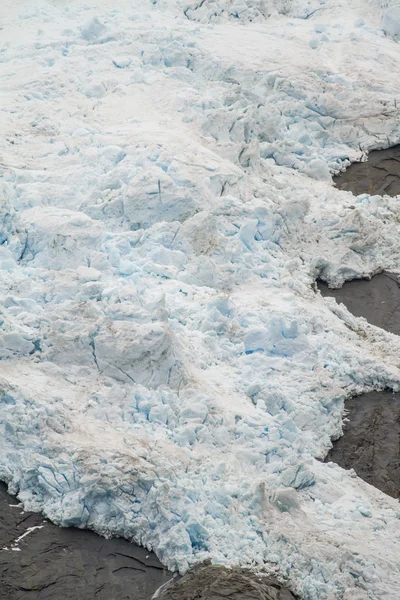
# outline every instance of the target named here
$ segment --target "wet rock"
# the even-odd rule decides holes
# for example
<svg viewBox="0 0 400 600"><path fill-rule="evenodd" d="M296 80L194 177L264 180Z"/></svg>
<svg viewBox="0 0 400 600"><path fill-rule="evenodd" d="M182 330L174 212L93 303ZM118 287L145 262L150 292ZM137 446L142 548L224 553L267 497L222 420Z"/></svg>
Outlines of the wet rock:
<svg viewBox="0 0 400 600"><path fill-rule="evenodd" d="M171 573L167 572L153 554L123 539L115 539L107 540L90 531L71 528L60 528L47 521L39 514L24 512L18 507L18 501L7 493L5 484L0 483L0 598L6 600L149 600L157 589L172 577Z"/></svg>
<svg viewBox="0 0 400 600"><path fill-rule="evenodd" d="M362 163L354 163L343 173L333 178L333 180L337 188L350 191L357 195L364 193L395 196L400 194L400 144L385 150L373 151L369 153L367 161Z"/></svg>
<svg viewBox="0 0 400 600"><path fill-rule="evenodd" d="M347 420L344 425L344 435L335 442L325 461L332 461L347 469L353 468L359 477L391 496L400 499L400 394L393 394L390 390L365 394L346 401ZM369 280L355 280L345 284L341 289L331 290L325 284L319 283L319 289L324 296L334 296L338 302L342 302L355 316L363 316L371 323L400 336L400 288L396 276L383 272Z"/></svg>
<svg viewBox="0 0 400 600"><path fill-rule="evenodd" d="M244 569L235 568L230 570L217 565L204 564L191 571L178 581L169 583L154 596L154 600L293 600L297 599L290 591L282 586L273 577L259 577Z"/></svg>

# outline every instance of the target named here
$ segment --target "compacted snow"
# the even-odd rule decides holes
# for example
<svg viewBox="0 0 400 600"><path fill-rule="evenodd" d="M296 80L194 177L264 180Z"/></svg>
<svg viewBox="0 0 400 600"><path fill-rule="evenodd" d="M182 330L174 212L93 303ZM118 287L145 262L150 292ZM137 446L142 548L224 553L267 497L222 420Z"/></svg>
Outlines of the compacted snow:
<svg viewBox="0 0 400 600"><path fill-rule="evenodd" d="M182 572L205 559L277 573L302 599L358 600L395 598L400 586L400 504L336 465L320 462L341 432L345 398L372 389L400 387L399 338L372 326L314 290L318 276L332 285L387 269L400 269L400 207L398 198L357 196L334 189L330 176L372 150L400 142L399 45L396 40L399 2L314 0L105 0L80 2L59 0L3 0L0 10L1 139L0 270L0 476L29 510L41 511L59 525L86 527L105 535L124 536L154 550L167 567Z"/></svg>

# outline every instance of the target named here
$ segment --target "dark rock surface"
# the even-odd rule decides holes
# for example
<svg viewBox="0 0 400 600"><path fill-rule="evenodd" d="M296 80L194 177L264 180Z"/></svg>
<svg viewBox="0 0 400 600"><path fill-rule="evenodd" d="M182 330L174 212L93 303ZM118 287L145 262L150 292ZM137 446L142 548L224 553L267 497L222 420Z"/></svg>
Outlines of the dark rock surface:
<svg viewBox="0 0 400 600"><path fill-rule="evenodd" d="M294 600L298 598L278 583L273 577L258 577L243 569L235 569L229 570L221 566L213 565L202 565L186 575L176 583L167 584L156 596L157 600L277 600Z"/></svg>
<svg viewBox="0 0 400 600"><path fill-rule="evenodd" d="M367 393L346 401L345 406L348 413L347 417L349 421L345 423L344 434L341 438L333 443L333 447L325 461L332 461L347 469L353 468L360 478L391 496L400 499L400 394L394 394L389 391Z"/></svg>
<svg viewBox="0 0 400 600"><path fill-rule="evenodd" d="M333 178L333 180L337 188L350 191L356 195L364 193L395 196L400 194L400 144L384 150L373 151L369 153L367 161L362 163L354 163L343 173Z"/></svg>
<svg viewBox="0 0 400 600"><path fill-rule="evenodd" d="M155 591L173 576L165 570L154 554L123 539L106 540L92 532L73 528L60 528L45 520L41 515L27 512L23 513L19 507L8 506L19 502L8 494L5 485L0 483L0 600L150 600ZM43 528L31 530L20 542L14 542L31 528L39 526Z"/></svg>
<svg viewBox="0 0 400 600"><path fill-rule="evenodd" d="M370 323L395 334L400 335L400 288L398 280L396 276L388 273L382 273L369 280L354 280L347 283L340 289L329 289L325 283L319 282L318 285L322 295L336 298L337 302L342 302L348 309L353 314L358 317L362 316Z"/></svg>
<svg viewBox="0 0 400 600"><path fill-rule="evenodd" d="M333 443L333 447L325 460L334 462L347 469L354 468L358 476L377 488L396 498L400 498L400 394L393 394L390 390L366 394L347 400L345 406L348 413L344 428L344 435ZM347 283L340 290L331 290L324 284L318 284L322 295L335 297L338 302L342 302L355 316L363 316L371 323L398 335L400 334L400 288L396 277L385 272L374 277L370 280L357 280Z"/></svg>

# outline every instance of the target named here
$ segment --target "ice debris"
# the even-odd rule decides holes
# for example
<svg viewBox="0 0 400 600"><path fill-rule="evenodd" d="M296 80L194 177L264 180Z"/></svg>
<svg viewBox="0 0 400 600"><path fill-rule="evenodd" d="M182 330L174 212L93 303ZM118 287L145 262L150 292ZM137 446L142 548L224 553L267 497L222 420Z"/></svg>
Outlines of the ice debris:
<svg viewBox="0 0 400 600"><path fill-rule="evenodd" d="M18 18L18 6L5 14L7 39L0 49L0 72L4 86L1 147L0 262L0 475L27 509L40 511L60 525L92 528L102 534L124 536L153 549L167 566L182 572L203 560L277 571L304 600L393 598L399 589L400 531L397 503L335 465L318 462L341 433L345 396L400 384L398 339L350 315L345 308L323 298L312 288L318 276L333 285L400 265L398 199L365 194L356 198L333 187L329 175L364 157L366 150L399 142L397 43L381 32L381 4L224 0L218 3L181 0L122 2L112 9L106 1L70 7L41 0Z"/></svg>

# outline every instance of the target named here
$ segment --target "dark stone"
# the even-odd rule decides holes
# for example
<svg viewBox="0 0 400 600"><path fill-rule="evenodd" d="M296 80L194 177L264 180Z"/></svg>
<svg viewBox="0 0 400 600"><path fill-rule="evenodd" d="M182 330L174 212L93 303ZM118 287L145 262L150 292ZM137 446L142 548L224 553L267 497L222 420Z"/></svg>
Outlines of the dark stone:
<svg viewBox="0 0 400 600"><path fill-rule="evenodd" d="M400 394L394 394L390 391L366 393L346 401L345 405L348 420L344 427L344 435L338 440L333 443L333 447L325 461L332 461L347 469L353 468L359 477L392 497L400 499Z"/></svg>
<svg viewBox="0 0 400 600"><path fill-rule="evenodd" d="M353 194L358 195L363 193L395 196L400 194L400 144L384 150L371 151L368 156L368 161L361 163L354 163L348 167L346 171L334 177L333 180L338 189L351 191Z"/></svg>
<svg viewBox="0 0 400 600"><path fill-rule="evenodd" d="M362 316L370 323L395 334L400 335L400 288L398 280L396 276L386 273L382 273L369 280L354 280L344 284L343 288L337 289L329 289L325 283L318 282L318 286L323 296L330 296L336 298L337 302L342 302L348 309L353 314L358 317Z"/></svg>
<svg viewBox="0 0 400 600"><path fill-rule="evenodd" d="M394 394L390 391L368 393L346 401L347 420L344 425L344 435L333 443L333 447L325 461L332 461L347 469L353 468L359 477L391 496L400 499L400 394ZM338 302L342 302L355 316L363 316L371 323L398 335L400 334L400 288L396 276L385 273L381 273L370 280L355 280L345 284L341 289L331 290L325 284L319 283L319 289L324 296L334 296Z"/></svg>
<svg viewBox="0 0 400 600"><path fill-rule="evenodd" d="M216 565L204 564L189 572L177 582L172 582L164 587L156 596L157 600L294 600L298 598L272 577L259 577L247 570L238 568L230 569Z"/></svg>
<svg viewBox="0 0 400 600"><path fill-rule="evenodd" d="M0 600L150 600L155 591L172 577L159 561L154 554L125 540L118 538L107 540L90 531L73 528L60 528L46 520L39 514L22 512L20 508L8 506L12 504L19 504L17 500L9 495L4 484L0 483ZM12 543L30 528L43 525L42 529L34 529L16 545ZM13 551L11 547L19 547L20 551Z"/></svg>

